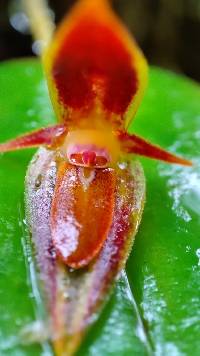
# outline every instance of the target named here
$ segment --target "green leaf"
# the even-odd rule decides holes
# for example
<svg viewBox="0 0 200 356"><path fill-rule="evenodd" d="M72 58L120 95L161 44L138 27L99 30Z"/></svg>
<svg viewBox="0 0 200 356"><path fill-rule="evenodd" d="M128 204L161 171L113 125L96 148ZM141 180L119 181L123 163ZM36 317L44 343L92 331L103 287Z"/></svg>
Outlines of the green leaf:
<svg viewBox="0 0 200 356"><path fill-rule="evenodd" d="M151 69L149 89L139 112L130 129L174 152L183 154L189 158L195 159L196 164L191 169L167 165L145 159L141 160L145 170L147 182L147 200L141 225L127 268L128 281L125 273L118 283L109 301L96 324L92 327L78 354L82 356L130 355L150 355L155 348L157 355L171 354L176 355L190 355L192 350L193 355L199 355L200 347L199 311L200 273L199 253L200 243L199 229L200 221L200 203L198 155L200 143L199 88L191 82L173 74L156 69ZM0 312L0 353L4 355L52 355L51 347L46 343L22 346L20 336L21 330L32 322L43 317L42 307L35 279L29 245L23 223L23 207L24 179L27 165L35 150L9 153L0 156ZM33 60L2 63L0 69L0 142L17 135L53 123L54 119L39 63Z"/></svg>
<svg viewBox="0 0 200 356"><path fill-rule="evenodd" d="M134 249L128 264L128 275L132 290L147 330L150 341L154 347L157 355L192 355L199 355L200 351L200 259L200 163L199 157L200 147L200 89L196 84L186 79L173 74L156 69L152 69L150 78L149 89L136 121L130 127L152 141L157 143L173 152L181 154L194 161L194 167L188 168L153 162L146 159L142 159L147 181L147 200L140 230L136 238Z"/></svg>

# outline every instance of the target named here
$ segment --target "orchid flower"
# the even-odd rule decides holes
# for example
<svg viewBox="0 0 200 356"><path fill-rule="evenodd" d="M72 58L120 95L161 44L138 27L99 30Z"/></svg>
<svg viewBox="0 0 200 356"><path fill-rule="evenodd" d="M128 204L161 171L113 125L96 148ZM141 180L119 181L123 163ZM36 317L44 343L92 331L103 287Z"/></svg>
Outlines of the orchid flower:
<svg viewBox="0 0 200 356"><path fill-rule="evenodd" d="M0 152L43 146L36 154L29 167L26 178L26 201L27 219L36 251L36 260L39 267L51 328L51 338L57 355L70 355L74 353L81 341L87 327L93 320L117 276L124 267L140 222L145 199L145 182L142 168L139 162L133 158L141 155L175 164L191 165L190 161L176 156L134 134L128 134L128 128L136 113L143 96L147 83L147 64L145 58L132 37L113 12L107 0L79 0L58 28L43 55L42 59L52 102L58 122L55 126L44 128L0 144Z"/></svg>

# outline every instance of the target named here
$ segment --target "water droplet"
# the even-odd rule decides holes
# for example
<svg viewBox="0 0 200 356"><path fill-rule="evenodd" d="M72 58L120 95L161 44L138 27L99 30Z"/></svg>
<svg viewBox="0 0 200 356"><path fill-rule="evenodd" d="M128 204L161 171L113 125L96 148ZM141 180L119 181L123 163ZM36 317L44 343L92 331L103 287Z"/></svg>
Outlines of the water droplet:
<svg viewBox="0 0 200 356"><path fill-rule="evenodd" d="M24 344L25 345L30 344L36 342L42 342L46 341L49 337L49 333L50 334L48 325L44 324L44 322L40 320L38 320L36 321L31 323L25 326L20 332L20 339L23 345Z"/></svg>
<svg viewBox="0 0 200 356"><path fill-rule="evenodd" d="M39 174L35 182L35 188L39 188L40 187L42 182L42 178L43 178L41 174Z"/></svg>
<svg viewBox="0 0 200 356"><path fill-rule="evenodd" d="M191 250L191 246L187 245L186 248L186 253L190 252Z"/></svg>
<svg viewBox="0 0 200 356"><path fill-rule="evenodd" d="M66 290L63 294L63 297L67 300L71 299L70 298L69 293L66 292Z"/></svg>
<svg viewBox="0 0 200 356"><path fill-rule="evenodd" d="M200 266L200 249L199 247L196 251L196 255L199 260L198 262L198 266Z"/></svg>
<svg viewBox="0 0 200 356"><path fill-rule="evenodd" d="M119 168L123 170L127 168L127 162L121 162L118 164Z"/></svg>

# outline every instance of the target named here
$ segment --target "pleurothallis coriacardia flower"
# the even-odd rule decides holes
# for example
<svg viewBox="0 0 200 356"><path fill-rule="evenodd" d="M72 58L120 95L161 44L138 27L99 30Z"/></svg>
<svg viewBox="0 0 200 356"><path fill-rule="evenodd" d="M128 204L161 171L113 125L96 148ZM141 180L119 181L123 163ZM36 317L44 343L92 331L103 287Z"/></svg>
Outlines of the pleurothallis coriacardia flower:
<svg viewBox="0 0 200 356"><path fill-rule="evenodd" d="M107 0L79 0L70 13L60 25L43 55L43 62L52 102L58 122L55 126L44 128L9 141L0 145L0 152L4 152L31 147L43 146L36 154L29 167L26 178L26 201L27 219L36 251L36 260L39 267L49 318L52 339L57 355L72 354L77 348L87 327L100 307L114 280L125 264L141 219L145 196L145 182L142 168L139 162L132 159L132 155L142 155L172 163L191 165L189 161L175 156L137 136L128 134L128 127L135 114L143 96L147 81L147 67L146 60L135 42L128 32L113 13Z"/></svg>

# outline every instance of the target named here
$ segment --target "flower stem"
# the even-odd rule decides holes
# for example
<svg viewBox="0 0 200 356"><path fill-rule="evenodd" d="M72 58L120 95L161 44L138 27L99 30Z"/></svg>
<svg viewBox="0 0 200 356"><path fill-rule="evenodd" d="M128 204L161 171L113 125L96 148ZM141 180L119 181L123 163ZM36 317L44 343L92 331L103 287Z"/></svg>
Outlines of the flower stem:
<svg viewBox="0 0 200 356"><path fill-rule="evenodd" d="M54 22L52 18L52 14L50 9L46 0L22 0L22 5L26 13L29 18L31 31L33 36L36 41L40 42L41 46L40 45L41 51L39 52L42 52L44 47L48 44L51 39L55 26Z"/></svg>

